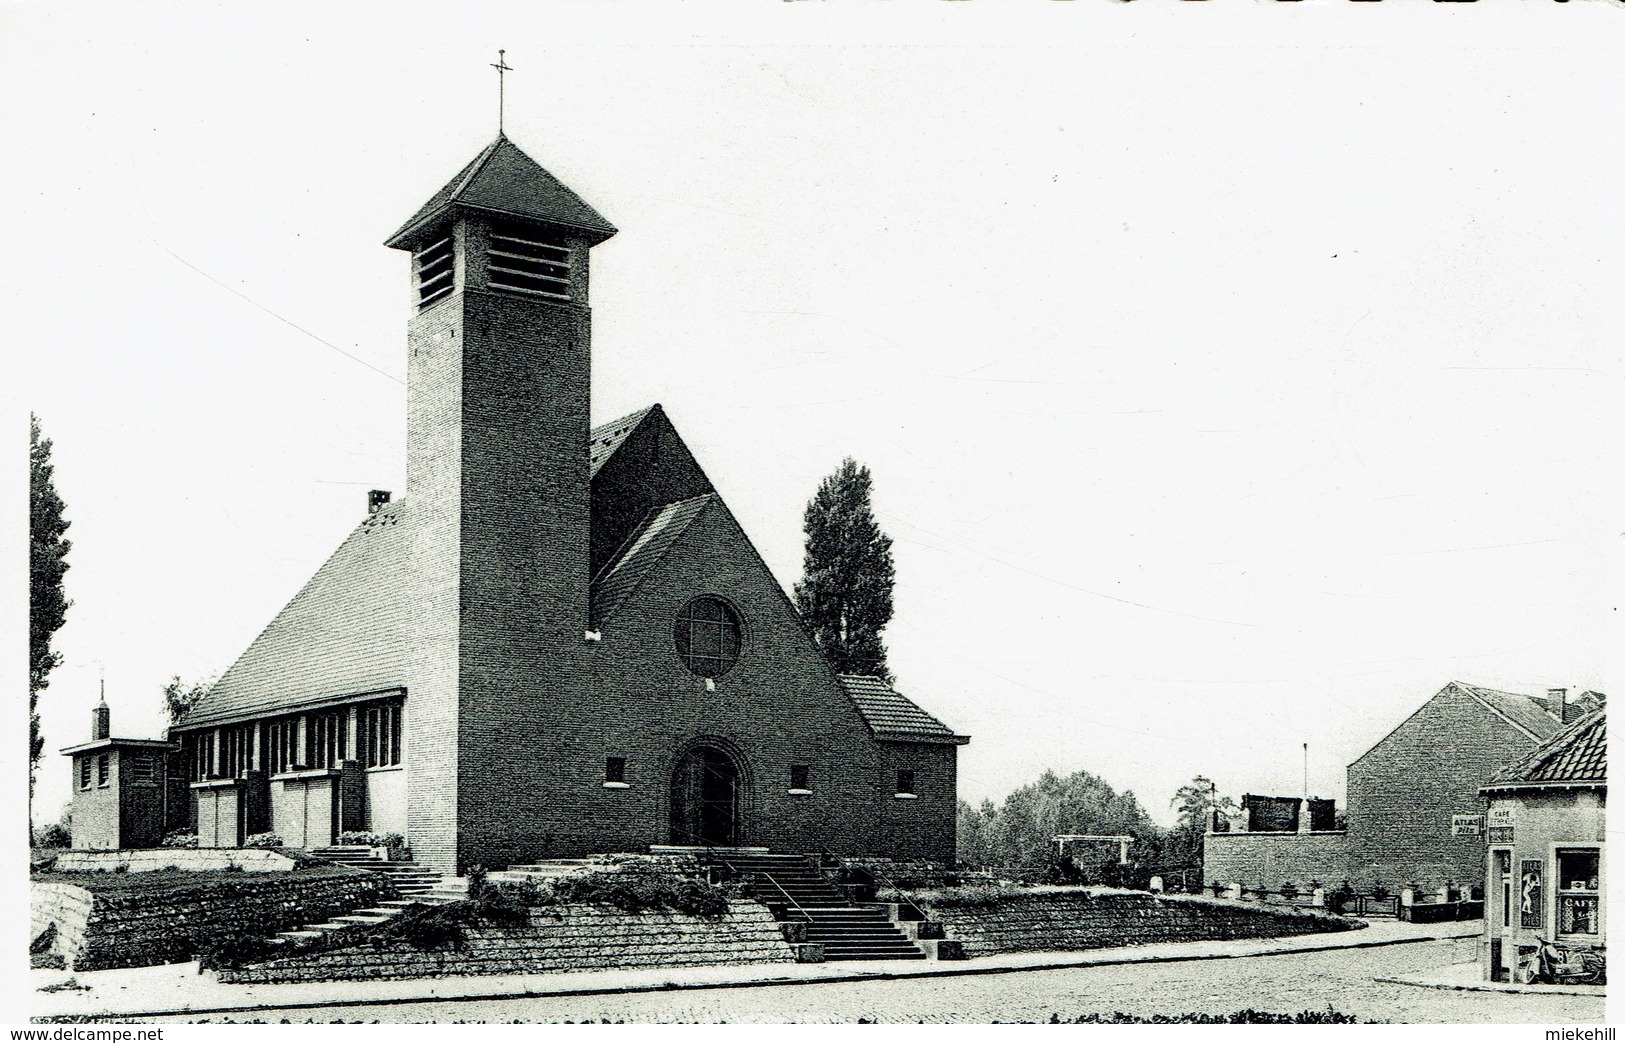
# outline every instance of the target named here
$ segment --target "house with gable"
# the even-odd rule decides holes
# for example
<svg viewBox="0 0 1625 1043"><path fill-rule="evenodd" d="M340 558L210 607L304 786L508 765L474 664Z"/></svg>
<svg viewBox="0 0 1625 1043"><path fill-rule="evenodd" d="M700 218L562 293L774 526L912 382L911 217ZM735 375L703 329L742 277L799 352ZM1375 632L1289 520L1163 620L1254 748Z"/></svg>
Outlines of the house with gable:
<svg viewBox="0 0 1625 1043"><path fill-rule="evenodd" d="M1346 829L1324 829L1308 815L1292 816L1292 832L1254 830L1242 821L1230 832L1209 832L1204 842L1204 880L1267 890L1315 881L1330 887L1347 880L1357 892L1381 888L1392 894L1412 883L1429 895L1452 885L1467 893L1476 888L1483 874L1483 808L1479 790L1501 771L1581 715L1602 706L1602 695L1589 691L1572 700L1565 689L1551 689L1543 696L1524 695L1451 681L1347 766Z"/></svg>

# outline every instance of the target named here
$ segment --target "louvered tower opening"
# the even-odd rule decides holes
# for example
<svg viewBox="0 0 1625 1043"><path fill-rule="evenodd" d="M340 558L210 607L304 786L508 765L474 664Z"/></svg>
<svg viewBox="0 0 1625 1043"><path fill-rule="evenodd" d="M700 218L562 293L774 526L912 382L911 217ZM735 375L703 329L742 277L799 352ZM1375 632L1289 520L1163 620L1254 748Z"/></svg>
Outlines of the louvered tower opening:
<svg viewBox="0 0 1625 1043"><path fill-rule="evenodd" d="M454 251L451 237L447 236L415 253L414 262L419 308L424 308L452 292L454 285Z"/></svg>
<svg viewBox="0 0 1625 1043"><path fill-rule="evenodd" d="M534 230L515 225L498 224L492 227L489 260L489 283L493 288L565 300L570 299L570 280L571 256L568 244L548 237Z"/></svg>

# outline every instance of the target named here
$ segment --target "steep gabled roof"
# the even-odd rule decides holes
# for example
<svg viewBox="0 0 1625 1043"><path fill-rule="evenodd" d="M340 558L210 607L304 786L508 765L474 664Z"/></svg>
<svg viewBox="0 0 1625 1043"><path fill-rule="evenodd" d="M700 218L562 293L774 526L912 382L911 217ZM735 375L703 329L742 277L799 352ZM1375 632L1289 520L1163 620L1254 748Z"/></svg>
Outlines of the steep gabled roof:
<svg viewBox="0 0 1625 1043"><path fill-rule="evenodd" d="M594 581L591 590L591 617L595 624L612 616L617 608L637 589L653 567L663 559L682 535L719 497L713 493L667 505L654 511L636 528Z"/></svg>
<svg viewBox="0 0 1625 1043"><path fill-rule="evenodd" d="M1458 687L1525 732L1532 738L1539 740L1552 736L1562 729L1562 724L1555 715L1545 709L1546 699L1511 693L1453 682Z"/></svg>
<svg viewBox="0 0 1625 1043"><path fill-rule="evenodd" d="M1501 771L1483 792L1528 788L1586 786L1605 786L1607 774L1606 738L1606 709L1599 709L1576 721L1560 733L1543 743L1523 758Z"/></svg>
<svg viewBox="0 0 1625 1043"><path fill-rule="evenodd" d="M970 738L958 734L877 676L837 675L840 683L877 740L966 744Z"/></svg>
<svg viewBox="0 0 1625 1043"><path fill-rule="evenodd" d="M1351 762L1357 764L1382 746L1437 699L1452 692L1481 707L1491 715L1507 724L1527 739L1538 742L1553 734L1562 727L1555 717L1544 709L1545 699L1468 685L1452 680Z"/></svg>
<svg viewBox="0 0 1625 1043"><path fill-rule="evenodd" d="M406 502L389 503L366 517L214 685L181 725L190 728L333 699L404 686L409 645L410 577L405 521Z"/></svg>
<svg viewBox="0 0 1625 1043"><path fill-rule="evenodd" d="M428 201L385 242L395 248L413 248L415 241L447 212L458 207L564 226L585 234L594 245L616 234L616 229L583 200L501 134Z"/></svg>
<svg viewBox="0 0 1625 1043"><path fill-rule="evenodd" d="M660 408L657 403L625 416L593 428L589 438L589 464L591 474L595 476L601 468L649 415Z"/></svg>

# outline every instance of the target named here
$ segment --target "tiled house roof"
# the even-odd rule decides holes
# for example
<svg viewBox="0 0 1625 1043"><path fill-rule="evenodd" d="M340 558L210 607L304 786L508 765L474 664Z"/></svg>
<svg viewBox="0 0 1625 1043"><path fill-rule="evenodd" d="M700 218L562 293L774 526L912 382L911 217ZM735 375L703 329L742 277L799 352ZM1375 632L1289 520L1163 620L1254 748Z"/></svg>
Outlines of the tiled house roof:
<svg viewBox="0 0 1625 1043"><path fill-rule="evenodd" d="M718 497L714 493L667 505L653 513L649 519L635 531L592 584L591 599L591 617L595 624L613 615L617 607L638 588L652 567L660 561L688 528Z"/></svg>
<svg viewBox="0 0 1625 1043"><path fill-rule="evenodd" d="M1542 739L1552 736L1562 729L1562 724L1553 713L1546 709L1547 701L1542 698L1505 692L1453 682L1457 688L1466 692L1495 712L1511 721L1514 725L1529 733L1532 738Z"/></svg>
<svg viewBox="0 0 1625 1043"><path fill-rule="evenodd" d="M407 659L410 599L403 595L410 576L403 501L386 505L360 523L299 592L246 649L186 718L184 728L216 723L333 698L402 687Z"/></svg>
<svg viewBox="0 0 1625 1043"><path fill-rule="evenodd" d="M407 546L408 502L400 499L365 517L299 592L237 659L183 722L185 728L199 727L338 698L405 687L412 577ZM597 473L655 406L593 428L589 438L592 473Z"/></svg>
<svg viewBox="0 0 1625 1043"><path fill-rule="evenodd" d="M586 233L594 244L615 235L616 229L583 200L535 162L503 135L495 140L427 202L385 242L390 247L411 247L415 238L431 228L446 211L458 207L509 215L570 227Z"/></svg>
<svg viewBox="0 0 1625 1043"><path fill-rule="evenodd" d="M645 418L659 406L651 405L619 419L593 427L589 437L589 466L594 476Z"/></svg>
<svg viewBox="0 0 1625 1043"><path fill-rule="evenodd" d="M961 744L968 742L968 737L959 735L878 677L857 675L838 675L843 687L877 739L916 742L943 742Z"/></svg>
<svg viewBox="0 0 1625 1043"><path fill-rule="evenodd" d="M1575 722L1559 734L1547 740L1523 758L1505 769L1484 789L1485 793L1506 789L1536 788L1552 786L1606 785L1607 769L1606 740L1606 708L1593 712Z"/></svg>

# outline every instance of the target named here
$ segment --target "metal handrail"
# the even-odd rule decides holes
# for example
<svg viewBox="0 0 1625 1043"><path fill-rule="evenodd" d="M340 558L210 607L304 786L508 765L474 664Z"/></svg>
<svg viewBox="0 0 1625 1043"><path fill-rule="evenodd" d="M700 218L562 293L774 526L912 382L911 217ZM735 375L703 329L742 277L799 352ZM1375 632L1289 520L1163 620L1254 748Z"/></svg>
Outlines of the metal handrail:
<svg viewBox="0 0 1625 1043"><path fill-rule="evenodd" d="M813 920L809 912L800 905L770 873L758 870L756 875L765 878L774 885L802 918L809 922Z"/></svg>
<svg viewBox="0 0 1625 1043"><path fill-rule="evenodd" d="M681 830L684 834L699 841L699 845L705 848L708 860L712 862L721 863L735 878L744 876L740 869L730 860L719 852L716 846L705 838L694 835L691 831ZM754 870L754 875L764 878L778 890L801 917L809 922L813 920L811 914L795 900L783 886L771 874L761 870Z"/></svg>
<svg viewBox="0 0 1625 1043"><path fill-rule="evenodd" d="M876 878L888 888L901 894L903 891L891 877L876 868L864 867L864 871ZM842 857L832 851L820 841L820 854L833 860L840 869L847 870L851 869ZM910 900L909 905L914 905Z"/></svg>

